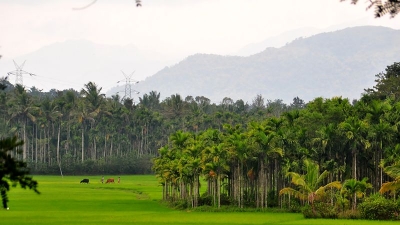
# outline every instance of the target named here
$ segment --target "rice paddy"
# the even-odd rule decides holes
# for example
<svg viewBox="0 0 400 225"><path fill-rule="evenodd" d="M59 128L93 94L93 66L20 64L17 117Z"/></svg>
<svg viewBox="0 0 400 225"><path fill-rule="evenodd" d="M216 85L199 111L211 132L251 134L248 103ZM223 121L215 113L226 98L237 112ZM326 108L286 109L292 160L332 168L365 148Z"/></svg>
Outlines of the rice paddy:
<svg viewBox="0 0 400 225"><path fill-rule="evenodd" d="M301 213L292 213L252 212L195 212L188 210L183 211L171 209L160 203L162 195L162 189L153 175L139 175L135 176L121 176L121 183L117 183L118 176L105 176L105 179L113 177L116 183L106 184L101 184L101 176L33 176L39 183L40 196L31 191L19 187L11 189L9 193L9 210L0 210L0 224L14 225L35 224L83 224L87 225L94 224L144 224L148 225L169 224L189 224L198 225L215 224L219 225L254 224L275 224L296 225L304 224L345 225L366 224L370 225L379 224L398 224L398 221L381 221L309 219L304 219ZM90 178L90 184L79 184L83 178Z"/></svg>

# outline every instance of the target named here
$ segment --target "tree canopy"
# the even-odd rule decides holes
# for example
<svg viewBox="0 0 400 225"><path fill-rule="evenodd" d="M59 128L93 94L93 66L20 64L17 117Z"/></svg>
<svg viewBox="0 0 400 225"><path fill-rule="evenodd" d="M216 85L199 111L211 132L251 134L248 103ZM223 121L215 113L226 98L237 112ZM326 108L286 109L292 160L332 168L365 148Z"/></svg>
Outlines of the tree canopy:
<svg viewBox="0 0 400 225"><path fill-rule="evenodd" d="M7 204L8 200L7 193L10 189L10 183L11 181L11 186L15 187L18 183L22 188L27 188L31 189L37 193L39 193L38 188L37 190L38 185L37 181L33 180L32 177L28 176L29 172L27 168L27 163L23 161L15 159L12 155L16 153L16 149L24 143L17 140L17 136L12 138L7 138L0 140L0 190L2 201L3 207L8 209Z"/></svg>

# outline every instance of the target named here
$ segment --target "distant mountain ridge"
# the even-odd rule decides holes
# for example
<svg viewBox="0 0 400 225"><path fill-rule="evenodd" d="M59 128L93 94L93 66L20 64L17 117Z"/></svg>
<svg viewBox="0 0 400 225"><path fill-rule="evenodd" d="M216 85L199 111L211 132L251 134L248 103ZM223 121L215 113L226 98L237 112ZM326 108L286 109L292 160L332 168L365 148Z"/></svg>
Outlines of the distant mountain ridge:
<svg viewBox="0 0 400 225"><path fill-rule="evenodd" d="M358 99L365 88L372 87L375 79L374 75L382 71L389 65L400 60L400 31L385 27L367 26L361 26L325 33L318 34L307 38L300 38L280 48L268 48L264 51L247 57L198 54L190 56L173 66L165 68L141 82L134 88L144 93L154 90L160 92L162 99L176 93L184 96L205 96L215 102L221 102L224 97L229 97L235 100L242 99L249 102L258 94L269 100L281 99L288 104L297 96L304 100L309 101L317 97L329 98L335 96L341 96L351 99Z"/></svg>

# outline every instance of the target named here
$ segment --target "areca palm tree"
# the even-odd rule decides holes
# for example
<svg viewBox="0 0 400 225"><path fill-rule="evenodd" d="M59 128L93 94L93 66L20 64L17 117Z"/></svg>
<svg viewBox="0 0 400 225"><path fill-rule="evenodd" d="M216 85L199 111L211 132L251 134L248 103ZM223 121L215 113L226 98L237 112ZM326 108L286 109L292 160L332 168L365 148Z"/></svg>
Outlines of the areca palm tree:
<svg viewBox="0 0 400 225"><path fill-rule="evenodd" d="M369 183L367 183L368 179L367 176L360 181L355 180L357 179L349 179L344 182L343 185L341 193L343 195L347 195L350 197L352 204L352 210L354 211L357 207L357 198L360 198L364 196L366 191L368 188L372 188L372 185Z"/></svg>
<svg viewBox="0 0 400 225"><path fill-rule="evenodd" d="M206 163L204 166L204 170L208 172L215 185L214 195L214 205L215 203L219 209L221 205L221 188L222 184L221 183L225 175L229 170L229 166L227 161L227 157L228 151L227 153L225 146L224 148L224 143L219 143L221 144L211 146L205 150L204 154L206 154L208 159L207 158Z"/></svg>
<svg viewBox="0 0 400 225"><path fill-rule="evenodd" d="M294 172L288 172L287 176L291 177L291 182L297 187L295 188L287 187L282 189L279 193L280 195L285 194L290 194L301 200L308 200L312 207L315 212L314 205L314 201L318 199L320 193L322 193L328 188L333 188L340 189L342 184L338 181L334 181L322 186L321 185L324 180L329 174L329 172L325 170L321 174L319 170L319 165L308 159L303 160L304 166L305 174L301 174Z"/></svg>
<svg viewBox="0 0 400 225"><path fill-rule="evenodd" d="M81 126L81 162L84 162L85 150L85 131L87 128L86 123L84 122L88 121L92 124L94 123L95 119L99 112L100 111L96 110L91 112L90 113L83 102L79 102L78 104L78 108L73 112L73 114L77 119L78 122Z"/></svg>
<svg viewBox="0 0 400 225"><path fill-rule="evenodd" d="M22 136L24 141L23 148L23 160L26 160L27 156L27 148L28 138L26 130L27 125L29 121L35 122L36 120L35 112L37 112L39 108L33 104L32 97L28 94L23 86L16 84L14 91L14 97L9 103L9 108L8 112L10 116L10 120L13 120L22 125Z"/></svg>
<svg viewBox="0 0 400 225"><path fill-rule="evenodd" d="M257 156L258 166L258 178L259 186L260 190L259 195L256 196L258 200L257 203L262 208L267 206L268 182L274 182L271 178L269 181L268 177L277 179L277 172L275 167L271 166L272 171L268 171L269 164L275 161L274 166L276 163L276 157L283 157L283 151L279 143L279 137L276 132L282 121L275 119L270 119L260 123L250 123L249 134L251 147L254 152L253 154ZM274 176L271 176L273 172Z"/></svg>
<svg viewBox="0 0 400 225"><path fill-rule="evenodd" d="M369 124L365 121L358 118L354 116L350 116L343 122L339 124L339 128L343 133L346 138L350 148L352 156L352 169L353 179L357 179L357 158L360 150L365 150L369 148L371 144L367 138L367 133Z"/></svg>
<svg viewBox="0 0 400 225"><path fill-rule="evenodd" d="M50 142L50 129L54 124L62 115L54 101L51 101L51 100L47 98L42 101L41 109L40 107L41 112L41 116L46 120L45 125L45 127L47 127L48 138L48 142ZM56 153L56 162L60 164L60 154L59 150L60 134L60 127L59 125L58 129Z"/></svg>
<svg viewBox="0 0 400 225"><path fill-rule="evenodd" d="M102 88L99 88L94 82L86 83L80 93L83 98L83 102L80 106L80 109L78 115L78 120L82 125L82 162L84 157L84 133L85 125L84 123L87 119L91 121L91 125L89 128L89 130L95 126L96 119L101 113L106 112L103 108L105 101L105 95L101 93ZM93 135L93 146L92 159L96 159L97 152L96 145L96 137L97 136Z"/></svg>
<svg viewBox="0 0 400 225"><path fill-rule="evenodd" d="M192 139L192 142L190 146L184 150L184 153L187 159L187 163L186 167L189 174L190 195L191 197L190 199L192 207L197 207L198 205L198 201L200 185L200 175L202 172L202 160L201 162L202 146L201 141L197 139Z"/></svg>
<svg viewBox="0 0 400 225"><path fill-rule="evenodd" d="M230 155L232 176L231 179L231 195L237 202L239 207L243 207L243 193L245 184L244 180L245 176L244 169L245 171L244 165L246 161L250 154L248 151L248 146L246 134L240 129L240 126L233 127L230 125L225 125L224 129L228 132L225 143Z"/></svg>

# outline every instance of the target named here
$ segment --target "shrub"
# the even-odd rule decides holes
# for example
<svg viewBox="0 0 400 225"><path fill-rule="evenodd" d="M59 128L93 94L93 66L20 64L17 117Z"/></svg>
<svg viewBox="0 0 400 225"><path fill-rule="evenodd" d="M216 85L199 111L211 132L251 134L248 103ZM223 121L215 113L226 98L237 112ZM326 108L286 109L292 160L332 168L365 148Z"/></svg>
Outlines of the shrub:
<svg viewBox="0 0 400 225"><path fill-rule="evenodd" d="M315 210L314 212L311 206L309 205L305 205L307 206L302 207L301 211L305 219L306 218L321 218L321 215Z"/></svg>
<svg viewBox="0 0 400 225"><path fill-rule="evenodd" d="M221 194L220 198L221 204L222 205L229 205L231 204L231 200L227 194Z"/></svg>
<svg viewBox="0 0 400 225"><path fill-rule="evenodd" d="M177 200L179 201L172 202L171 205L174 208L180 210L187 209L188 207L188 202L185 200Z"/></svg>
<svg viewBox="0 0 400 225"><path fill-rule="evenodd" d="M396 219L396 216L398 209L396 202L387 199L382 196L378 195L373 195L370 197L365 199L365 201L359 205L359 208L362 218L373 220L389 220Z"/></svg>
<svg viewBox="0 0 400 225"><path fill-rule="evenodd" d="M278 194L276 190L270 190L269 192L268 190L267 201L268 207L277 207L278 205Z"/></svg>
<svg viewBox="0 0 400 225"><path fill-rule="evenodd" d="M361 216L359 211L358 210L352 211L354 210L346 210L338 214L338 218L341 219L361 219Z"/></svg>
<svg viewBox="0 0 400 225"><path fill-rule="evenodd" d="M314 204L315 210L317 211L321 218L338 218L338 215L335 209L330 203L319 202Z"/></svg>
<svg viewBox="0 0 400 225"><path fill-rule="evenodd" d="M301 205L299 200L295 198L291 198L289 202L289 200L290 199L286 198L282 201L282 207L289 212L291 212L300 213L302 209Z"/></svg>
<svg viewBox="0 0 400 225"><path fill-rule="evenodd" d="M302 212L305 218L338 218L338 214L333 206L329 203L320 202L316 202L315 204L314 202L314 211L311 206L311 205L304 206L302 209Z"/></svg>
<svg viewBox="0 0 400 225"><path fill-rule="evenodd" d="M205 193L201 195L198 200L198 206L212 206L212 202L213 200L212 196L211 196L206 193Z"/></svg>

